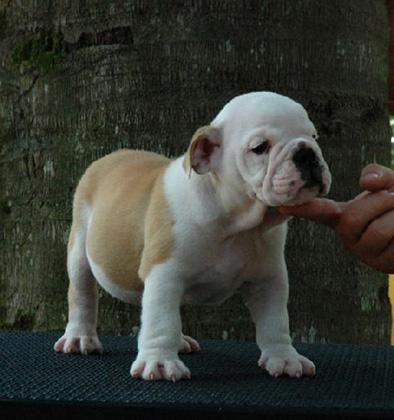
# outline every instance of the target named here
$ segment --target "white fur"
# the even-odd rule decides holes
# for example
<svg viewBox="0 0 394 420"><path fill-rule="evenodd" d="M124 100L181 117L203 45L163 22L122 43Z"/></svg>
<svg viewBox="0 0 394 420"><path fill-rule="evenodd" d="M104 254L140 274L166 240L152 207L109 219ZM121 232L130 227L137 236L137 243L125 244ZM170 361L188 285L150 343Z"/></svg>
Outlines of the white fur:
<svg viewBox="0 0 394 420"><path fill-rule="evenodd" d="M287 374L291 376L312 375L315 369L313 363L297 353L291 344L287 314L288 282L286 266L283 255L286 233L286 224L266 227L264 235L259 227L264 221L267 204L296 203L305 201L317 195L316 191L300 191L304 183L290 160L300 143L306 144L313 149L319 158L324 169L323 177L325 190L329 189L330 175L316 142L312 137L316 132L305 111L301 106L288 98L269 93L254 93L236 98L227 105L211 124L221 131L223 141L221 157L216 153L212 167L219 170L222 182L218 182L214 174L198 175L194 173L186 174L182 167L182 158L175 160L165 173L165 192L176 222L174 229L176 244L171 263L172 269L167 277L183 286L185 302L192 303L220 303L242 286L242 291L256 325L257 341L262 353L259 363L273 375ZM139 341L139 354L132 370L132 375L147 378L168 377L146 367L150 363L165 364L166 360L179 360L175 355L175 329L178 338L181 330L179 318L174 315L165 327L156 328L155 323L147 321L152 310L156 319L167 319L169 308L178 308L182 297L178 296L169 303L163 299L150 304L148 299L143 301L142 329ZM246 156L248 148L254 147L262 138L270 138L273 148L270 156ZM243 213L229 221L224 217L234 208L241 207L256 195L258 200ZM282 179L273 179L277 172L284 180L288 172L292 173L284 188ZM158 356L171 346L173 350L169 356ZM157 282L157 296L161 294L162 283ZM155 348L154 356L147 356L153 344ZM154 293L149 287L143 295ZM144 364L143 374L136 368ZM152 281L150 275L146 284Z"/></svg>

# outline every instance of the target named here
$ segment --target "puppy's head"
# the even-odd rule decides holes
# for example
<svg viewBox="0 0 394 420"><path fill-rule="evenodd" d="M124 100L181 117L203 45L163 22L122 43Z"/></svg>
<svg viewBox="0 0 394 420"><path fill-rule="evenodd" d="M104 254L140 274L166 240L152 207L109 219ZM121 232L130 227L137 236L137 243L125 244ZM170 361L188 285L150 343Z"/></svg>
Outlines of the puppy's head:
<svg viewBox="0 0 394 420"><path fill-rule="evenodd" d="M268 206L290 205L301 204L317 196L322 196L328 193L331 182L331 175L317 142L317 133L305 110L301 105L287 97L269 92L254 92L236 97L226 105L209 126L201 127L195 134L184 159L184 167L187 172L193 170L199 174L214 172L221 181L221 184L238 191L243 191L251 197L258 199Z"/></svg>

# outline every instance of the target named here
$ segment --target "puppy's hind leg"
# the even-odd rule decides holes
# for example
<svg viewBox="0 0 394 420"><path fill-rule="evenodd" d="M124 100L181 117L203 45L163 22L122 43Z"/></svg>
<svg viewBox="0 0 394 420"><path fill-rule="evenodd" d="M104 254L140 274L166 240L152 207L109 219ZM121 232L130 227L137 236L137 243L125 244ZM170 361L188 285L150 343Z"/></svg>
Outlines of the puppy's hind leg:
<svg viewBox="0 0 394 420"><path fill-rule="evenodd" d="M67 267L70 281L68 292L68 302L69 306L68 323L64 335L54 344L54 350L58 352L88 354L96 352L102 353L103 349L102 345L98 338L96 329L97 325L98 296L96 282L90 269L86 254L85 240L86 236L86 228L84 227L78 231L73 223L71 231L68 248Z"/></svg>

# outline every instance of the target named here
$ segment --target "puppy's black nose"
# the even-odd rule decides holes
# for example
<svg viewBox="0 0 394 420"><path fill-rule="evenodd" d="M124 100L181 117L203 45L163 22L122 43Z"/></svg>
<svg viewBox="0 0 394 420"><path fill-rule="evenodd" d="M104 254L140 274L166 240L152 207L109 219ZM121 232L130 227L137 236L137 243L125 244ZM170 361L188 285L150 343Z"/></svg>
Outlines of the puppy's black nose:
<svg viewBox="0 0 394 420"><path fill-rule="evenodd" d="M314 151L310 148L303 146L294 154L293 159L296 168L300 171L301 177L306 182L303 188L310 188L316 186L320 186L321 189L323 185L322 180L322 168Z"/></svg>

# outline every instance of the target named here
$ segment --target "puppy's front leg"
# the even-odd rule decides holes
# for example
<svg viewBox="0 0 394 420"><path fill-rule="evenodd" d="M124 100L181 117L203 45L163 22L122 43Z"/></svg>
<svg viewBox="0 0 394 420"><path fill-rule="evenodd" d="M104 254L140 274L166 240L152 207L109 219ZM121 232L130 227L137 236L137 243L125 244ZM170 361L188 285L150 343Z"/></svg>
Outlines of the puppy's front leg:
<svg viewBox="0 0 394 420"><path fill-rule="evenodd" d="M180 306L184 290L183 281L171 267L168 262L154 267L145 281L142 302L141 329L138 340L138 355L131 368L131 375L136 378L142 378L148 380L158 380L162 379L175 381L184 378L190 378L190 371L179 358L177 353L181 339L181 327Z"/></svg>
<svg viewBox="0 0 394 420"><path fill-rule="evenodd" d="M293 377L301 377L302 375L311 376L315 375L315 365L307 358L299 354L292 345L289 330L289 320L287 308L288 292L288 281L285 263L283 262L280 267L276 267L275 273L268 276L255 282L249 283L242 292L246 303L251 313L252 318L256 325L256 340L258 345L261 350L261 356L258 362L259 366L266 369L272 376L277 377L283 374Z"/></svg>

